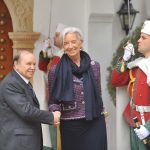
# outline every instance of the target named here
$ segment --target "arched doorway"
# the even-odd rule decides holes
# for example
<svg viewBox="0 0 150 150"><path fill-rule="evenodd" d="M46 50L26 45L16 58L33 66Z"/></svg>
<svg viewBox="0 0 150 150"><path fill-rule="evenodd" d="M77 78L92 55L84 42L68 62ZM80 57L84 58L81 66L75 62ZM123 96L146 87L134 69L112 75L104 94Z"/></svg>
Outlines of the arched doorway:
<svg viewBox="0 0 150 150"><path fill-rule="evenodd" d="M8 32L12 32L13 30L12 24L12 20L9 12L3 0L0 0L0 81L12 70L13 66L13 55L12 42L10 38L9 40Z"/></svg>

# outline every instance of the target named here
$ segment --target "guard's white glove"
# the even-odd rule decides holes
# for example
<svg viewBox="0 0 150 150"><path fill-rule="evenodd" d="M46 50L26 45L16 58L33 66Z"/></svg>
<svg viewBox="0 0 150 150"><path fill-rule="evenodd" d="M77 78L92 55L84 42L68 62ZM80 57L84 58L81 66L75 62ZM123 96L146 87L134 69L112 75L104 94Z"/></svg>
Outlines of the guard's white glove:
<svg viewBox="0 0 150 150"><path fill-rule="evenodd" d="M124 53L123 58L126 62L127 61L132 57L130 56L135 55L134 51L134 47L133 44L128 42L126 46L124 48Z"/></svg>
<svg viewBox="0 0 150 150"><path fill-rule="evenodd" d="M42 50L45 51L46 51L51 47L50 43L50 39L48 39L44 41L44 45Z"/></svg>
<svg viewBox="0 0 150 150"><path fill-rule="evenodd" d="M146 138L146 137L150 135L150 132L142 125L141 124L139 129L137 128L134 129L135 132L139 139L142 140Z"/></svg>

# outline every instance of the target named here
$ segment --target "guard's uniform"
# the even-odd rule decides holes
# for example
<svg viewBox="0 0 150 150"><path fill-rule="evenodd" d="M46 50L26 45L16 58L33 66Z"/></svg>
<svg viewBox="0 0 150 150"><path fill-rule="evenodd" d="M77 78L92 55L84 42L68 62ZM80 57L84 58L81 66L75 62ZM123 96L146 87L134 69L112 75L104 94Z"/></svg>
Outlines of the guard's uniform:
<svg viewBox="0 0 150 150"><path fill-rule="evenodd" d="M131 98L131 101L130 101L125 109L124 114L124 116L127 122L130 126L134 126L133 118L136 117L138 117L138 119L142 125L143 124L150 132L150 86L148 86L147 81L147 75L138 67L137 67L130 69L125 68L124 71L121 71L121 66L124 65L121 61L118 61L118 63L114 70L112 72L112 82L113 86L117 87L121 86L128 85L128 91ZM144 144L138 139L134 133L133 128L131 128L131 144L132 150L145 150Z"/></svg>
<svg viewBox="0 0 150 150"><path fill-rule="evenodd" d="M61 56L53 56L52 58L48 57L49 56L44 57L43 52L42 50L39 55L39 62L38 66L40 70L45 72L46 74L47 72L52 66L56 65L59 61Z"/></svg>

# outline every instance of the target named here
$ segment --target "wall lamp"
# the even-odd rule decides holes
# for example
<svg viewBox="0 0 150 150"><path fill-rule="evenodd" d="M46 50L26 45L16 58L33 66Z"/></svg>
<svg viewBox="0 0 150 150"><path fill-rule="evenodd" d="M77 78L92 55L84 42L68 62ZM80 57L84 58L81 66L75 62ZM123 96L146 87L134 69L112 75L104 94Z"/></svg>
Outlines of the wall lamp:
<svg viewBox="0 0 150 150"><path fill-rule="evenodd" d="M126 34L127 36L130 30L131 30L135 20L136 14L140 12L136 10L133 8L132 2L131 4L130 1L132 0L124 0L124 2L121 7L119 11L117 13L119 16L121 24L123 30L124 30Z"/></svg>

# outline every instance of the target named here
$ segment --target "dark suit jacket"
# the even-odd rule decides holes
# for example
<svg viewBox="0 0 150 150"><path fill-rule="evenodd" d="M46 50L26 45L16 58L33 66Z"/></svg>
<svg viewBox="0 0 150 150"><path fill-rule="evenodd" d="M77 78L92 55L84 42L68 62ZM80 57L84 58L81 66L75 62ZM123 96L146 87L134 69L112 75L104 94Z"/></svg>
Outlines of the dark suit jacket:
<svg viewBox="0 0 150 150"><path fill-rule="evenodd" d="M15 71L12 71L12 72L8 74L4 80L0 82L0 150L42 150L42 136L41 123L50 124L54 123L53 122L53 114L47 111L40 110L39 108L39 104L37 99L32 93L25 82L24 81Z"/></svg>

